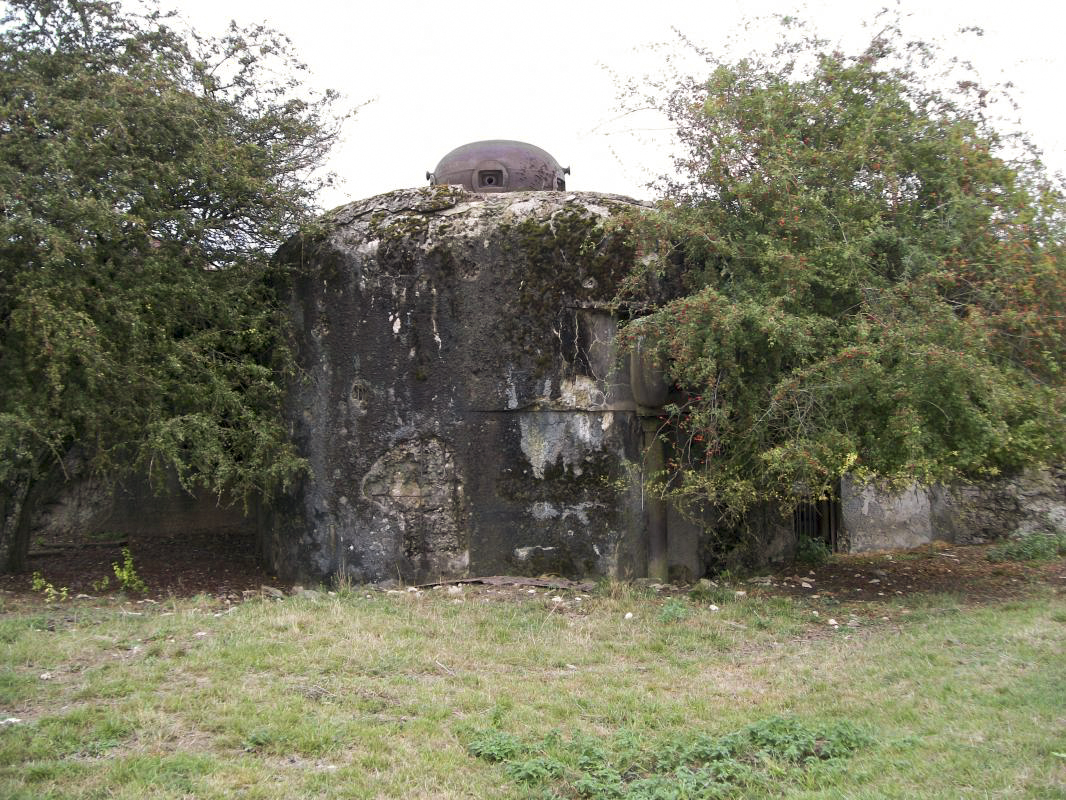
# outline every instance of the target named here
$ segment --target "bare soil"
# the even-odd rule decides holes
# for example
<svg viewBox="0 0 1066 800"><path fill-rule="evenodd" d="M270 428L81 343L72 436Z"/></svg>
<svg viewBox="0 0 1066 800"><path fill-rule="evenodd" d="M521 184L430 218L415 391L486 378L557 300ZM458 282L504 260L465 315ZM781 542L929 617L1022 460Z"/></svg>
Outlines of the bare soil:
<svg viewBox="0 0 1066 800"><path fill-rule="evenodd" d="M819 596L852 601L877 601L919 593L951 593L969 602L987 602L1024 594L1036 584L1048 584L1059 589L1066 589L1066 559L1043 562L993 562L988 559L989 545L958 546L937 542L913 550L864 554L839 554L823 565L812 567L797 564L778 571L764 587L770 593L797 596Z"/></svg>
<svg viewBox="0 0 1066 800"><path fill-rule="evenodd" d="M149 588L147 597L154 598L173 596L185 597L200 594L237 598L245 591L276 583L276 578L260 567L255 537L245 532L194 532L176 536L138 536L112 543L98 541L82 542L63 540L36 541L31 547L29 565L30 573L21 575L0 575L0 589L16 595L32 592L32 572L38 572L57 589L67 586L71 596L84 593L95 597L113 595L120 590L112 565L123 562L122 547L129 547L136 573ZM92 585L104 578L108 579L108 586L104 591Z"/></svg>
<svg viewBox="0 0 1066 800"><path fill-rule="evenodd" d="M766 575L745 579L752 593L838 599L842 601L883 601L919 593L953 593L966 602L987 602L1024 594L1040 583L1066 591L1066 558L1044 563L1010 562L993 563L987 559L988 546L958 546L936 543L908 551L834 556L829 563L816 566L793 564ZM228 533L189 532L181 536L141 536L118 542L36 541L31 551L30 572L38 572L56 588L67 587L71 595L86 594L94 597L113 595L120 590L111 564L122 562L122 547L129 547L138 576L149 586L149 598L182 597L205 594L222 599L237 599L265 584L288 590L258 564L255 537L235 530ZM32 594L31 574L0 576L0 590L12 596ZM502 594L485 583L465 586L466 590ZM684 592L688 586L655 587L665 592ZM110 583L105 590L92 585L106 576Z"/></svg>

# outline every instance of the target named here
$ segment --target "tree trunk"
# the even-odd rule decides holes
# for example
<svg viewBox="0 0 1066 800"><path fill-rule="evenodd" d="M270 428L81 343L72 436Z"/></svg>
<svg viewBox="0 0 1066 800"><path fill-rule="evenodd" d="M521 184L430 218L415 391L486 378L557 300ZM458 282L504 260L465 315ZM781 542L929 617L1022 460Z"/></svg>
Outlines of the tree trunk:
<svg viewBox="0 0 1066 800"><path fill-rule="evenodd" d="M28 555L32 523L36 512L51 498L62 484L62 471L57 463L53 463L35 478L26 477L13 481L13 488L7 486L0 491L0 572L20 573L28 570Z"/></svg>
<svg viewBox="0 0 1066 800"><path fill-rule="evenodd" d="M27 496L31 483L28 479L19 479L10 483L0 490L0 572L21 572L26 570L26 555L28 551L29 525L25 513ZM20 541L20 537L25 538L25 542Z"/></svg>

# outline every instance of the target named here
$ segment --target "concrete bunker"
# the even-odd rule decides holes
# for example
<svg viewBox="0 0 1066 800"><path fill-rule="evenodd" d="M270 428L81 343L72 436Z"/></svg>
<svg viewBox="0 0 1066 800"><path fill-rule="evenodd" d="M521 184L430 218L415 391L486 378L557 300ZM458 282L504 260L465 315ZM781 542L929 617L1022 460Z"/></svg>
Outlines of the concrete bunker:
<svg viewBox="0 0 1066 800"><path fill-rule="evenodd" d="M173 488L161 501L144 487L101 490L84 481L71 484L57 505L41 512L37 528L63 531L198 529L205 525L244 536L258 530L260 554L270 570L291 580L429 580L473 574L516 573L695 579L716 563L787 560L801 535L821 539L834 551L914 546L937 538L958 542L983 541L1044 519L1066 526L1066 476L1061 471L1018 477L981 487L912 489L899 494L843 480L839 501L813 500L788 517L769 505L755 508L746 523L750 535L746 552L714 553L715 536L644 490L645 477L662 469L667 456L658 418L671 390L639 344L623 360L615 343L619 318L614 295L637 255L611 217L640 211L640 203L616 195L563 191L568 170L535 145L492 139L453 149L427 177L432 186L393 192L345 205L322 218L321 233L289 241L277 255L295 274L288 298L301 377L290 384L287 414L297 444L311 470L298 489L250 517Z"/></svg>
<svg viewBox="0 0 1066 800"><path fill-rule="evenodd" d="M544 573L638 577L661 567L695 578L700 572L694 527L677 520L673 549L665 537L666 512L642 490L650 438L644 418L660 377L619 357L615 343L618 321L611 303L634 258L632 245L606 222L614 215L640 210L634 200L605 194L505 190L473 193L454 185L399 191L344 206L325 218L325 235L289 243L278 256L296 267L290 302L296 326L296 353L307 378L291 387L288 411L298 445L311 463L311 474L298 491L268 514L267 550L272 567L288 577L429 580L469 573ZM502 161L511 178L522 172Z"/></svg>

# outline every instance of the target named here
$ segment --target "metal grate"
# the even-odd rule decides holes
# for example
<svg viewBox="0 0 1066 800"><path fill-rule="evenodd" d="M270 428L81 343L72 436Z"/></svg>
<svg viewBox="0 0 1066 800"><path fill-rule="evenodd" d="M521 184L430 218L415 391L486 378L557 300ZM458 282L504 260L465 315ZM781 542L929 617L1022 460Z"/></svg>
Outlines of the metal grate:
<svg viewBox="0 0 1066 800"><path fill-rule="evenodd" d="M797 537L803 536L824 542L830 552L838 552L839 547L840 515L840 501L836 498L802 501L793 512L793 530Z"/></svg>

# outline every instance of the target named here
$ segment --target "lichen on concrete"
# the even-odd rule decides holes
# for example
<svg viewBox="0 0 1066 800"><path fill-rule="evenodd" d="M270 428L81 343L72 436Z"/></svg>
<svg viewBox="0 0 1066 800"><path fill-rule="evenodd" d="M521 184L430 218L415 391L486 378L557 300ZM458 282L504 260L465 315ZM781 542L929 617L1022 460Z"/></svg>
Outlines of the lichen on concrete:
<svg viewBox="0 0 1066 800"><path fill-rule="evenodd" d="M473 571L550 571L573 574L640 568L644 515L634 506L625 466L639 458L640 428L613 343L617 325L608 308L634 256L626 239L603 224L612 214L640 209L639 203L618 196L571 192L524 192L480 196L444 186L394 192L332 210L309 243L294 240L279 252L279 261L297 263L289 300L299 324L293 345L308 379L292 387L288 407L298 445L313 467L311 476L268 520L278 547L275 567L287 574L322 578L342 571L352 579L422 579Z"/></svg>

